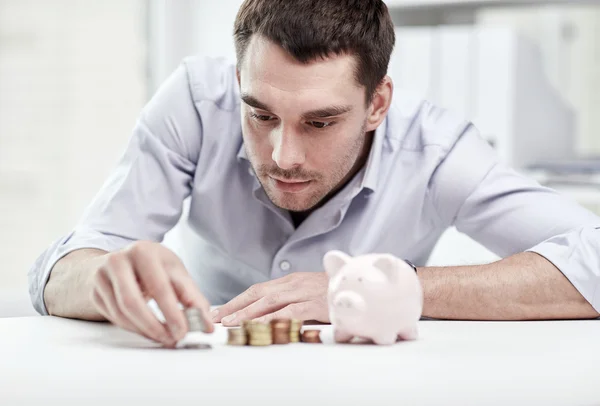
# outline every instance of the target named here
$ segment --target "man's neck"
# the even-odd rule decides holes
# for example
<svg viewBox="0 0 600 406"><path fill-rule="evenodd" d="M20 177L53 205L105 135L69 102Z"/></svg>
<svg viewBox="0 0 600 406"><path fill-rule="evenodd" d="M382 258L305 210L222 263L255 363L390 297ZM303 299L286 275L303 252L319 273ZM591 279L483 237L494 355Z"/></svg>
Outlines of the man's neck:
<svg viewBox="0 0 600 406"><path fill-rule="evenodd" d="M295 228L298 228L307 217L311 214L314 209L311 210L302 212L290 212L291 217Z"/></svg>

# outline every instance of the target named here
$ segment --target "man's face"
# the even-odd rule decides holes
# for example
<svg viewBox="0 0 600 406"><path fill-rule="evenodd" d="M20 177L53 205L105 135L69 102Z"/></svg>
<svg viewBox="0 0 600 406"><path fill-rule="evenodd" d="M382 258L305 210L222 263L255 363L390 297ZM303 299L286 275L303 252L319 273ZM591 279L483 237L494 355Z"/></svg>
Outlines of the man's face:
<svg viewBox="0 0 600 406"><path fill-rule="evenodd" d="M305 211L314 207L335 188L343 183L359 157L364 154L365 132L370 130L367 123L368 108L365 104L365 89L356 82L354 75L355 61L352 56L339 56L304 64L295 60L276 44L255 35L249 45L239 75L242 100L242 128L246 152L259 180L271 201L278 207L292 211Z"/></svg>

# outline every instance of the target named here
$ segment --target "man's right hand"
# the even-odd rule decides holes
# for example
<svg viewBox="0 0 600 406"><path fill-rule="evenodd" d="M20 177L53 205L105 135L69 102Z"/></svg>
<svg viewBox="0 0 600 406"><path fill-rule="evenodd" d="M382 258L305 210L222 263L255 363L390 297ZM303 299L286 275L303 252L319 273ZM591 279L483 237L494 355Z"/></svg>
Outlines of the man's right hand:
<svg viewBox="0 0 600 406"><path fill-rule="evenodd" d="M177 255L163 245L153 242L136 242L122 250L105 254L95 271L92 293L92 301L97 311L114 324L171 347L184 337L188 330L187 322L179 303L186 308L194 307L201 309L207 333L214 332L214 327L209 312L209 304L197 287ZM147 305L149 299L155 300L164 316L166 324L161 323Z"/></svg>

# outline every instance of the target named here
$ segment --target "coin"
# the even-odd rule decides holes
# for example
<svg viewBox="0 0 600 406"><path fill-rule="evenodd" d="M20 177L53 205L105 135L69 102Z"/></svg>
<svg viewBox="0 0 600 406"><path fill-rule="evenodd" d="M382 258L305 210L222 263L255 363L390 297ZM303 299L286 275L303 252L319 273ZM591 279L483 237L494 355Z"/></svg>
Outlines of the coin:
<svg viewBox="0 0 600 406"><path fill-rule="evenodd" d="M271 332L271 328L267 325L268 326L252 326L247 329L247 331L252 332Z"/></svg>
<svg viewBox="0 0 600 406"><path fill-rule="evenodd" d="M252 346L263 346L272 344L272 332L270 324L253 321L248 321L250 322L245 323L245 329L247 333L248 337L248 344Z"/></svg>
<svg viewBox="0 0 600 406"><path fill-rule="evenodd" d="M300 342L300 331L303 324L302 320L296 319L291 319L290 322L290 342L295 343Z"/></svg>
<svg viewBox="0 0 600 406"><path fill-rule="evenodd" d="M205 343L186 343L176 348L181 349L192 349L201 350L210 349L213 347L209 344Z"/></svg>
<svg viewBox="0 0 600 406"><path fill-rule="evenodd" d="M290 327L291 323L289 319L275 319L271 321L272 334L272 338L273 344L286 344L290 343Z"/></svg>
<svg viewBox="0 0 600 406"><path fill-rule="evenodd" d="M272 340L272 335L270 334L252 334L247 338L250 340Z"/></svg>
<svg viewBox="0 0 600 406"><path fill-rule="evenodd" d="M206 327L202 318L202 313L201 309L197 308L187 308L184 313L188 323L188 329L190 332L194 332L198 331L206 333Z"/></svg>
<svg viewBox="0 0 600 406"><path fill-rule="evenodd" d="M291 324L291 320L287 319L273 319L271 322L271 326L274 328L290 328Z"/></svg>
<svg viewBox="0 0 600 406"><path fill-rule="evenodd" d="M320 330L316 329L313 329L309 330L304 330L302 333L302 342L311 343L320 343L322 342L320 338Z"/></svg>
<svg viewBox="0 0 600 406"><path fill-rule="evenodd" d="M248 344L251 346L268 346L272 344L272 340L253 340L251 339Z"/></svg>
<svg viewBox="0 0 600 406"><path fill-rule="evenodd" d="M228 329L228 344L231 345L246 345L247 343L247 335L244 329L240 328L230 328L232 329Z"/></svg>

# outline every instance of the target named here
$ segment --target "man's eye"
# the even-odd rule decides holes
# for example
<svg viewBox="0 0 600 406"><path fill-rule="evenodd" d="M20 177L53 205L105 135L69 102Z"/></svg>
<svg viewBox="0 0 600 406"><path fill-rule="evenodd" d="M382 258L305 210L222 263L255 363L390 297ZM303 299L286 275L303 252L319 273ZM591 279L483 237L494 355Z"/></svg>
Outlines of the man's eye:
<svg viewBox="0 0 600 406"><path fill-rule="evenodd" d="M318 129L322 129L327 127L331 125L331 123L329 122L325 122L311 121L310 124L311 125L316 128Z"/></svg>
<svg viewBox="0 0 600 406"><path fill-rule="evenodd" d="M250 113L251 117L257 120L262 121L269 121L271 118L272 120L272 116L256 114L257 113Z"/></svg>

